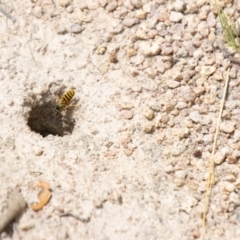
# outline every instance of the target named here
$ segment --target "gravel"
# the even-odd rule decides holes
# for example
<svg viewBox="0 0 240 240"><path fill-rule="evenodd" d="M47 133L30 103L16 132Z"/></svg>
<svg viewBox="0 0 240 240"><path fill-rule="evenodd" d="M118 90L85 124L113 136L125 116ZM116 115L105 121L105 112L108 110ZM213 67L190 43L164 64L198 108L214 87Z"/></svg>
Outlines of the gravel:
<svg viewBox="0 0 240 240"><path fill-rule="evenodd" d="M240 180L238 165L240 157L239 67L227 58L223 48L231 50L224 42L219 19L207 0L186 1L142 0L113 1L107 0L85 1L70 0L52 1L18 1L5 6L14 17L18 16L15 24L7 20L5 15L1 14L1 36L0 73L1 89L0 100L1 187L0 191L1 215L5 209L8 193L17 186L28 204L36 201L38 192L34 187L38 181L48 181L52 190L52 200L40 211L34 214L29 208L14 225L11 235L8 231L0 235L0 239L44 239L48 236L55 239L108 239L196 239L201 237L201 218L209 166L227 69L230 68L230 80L214 156L215 170L207 221L206 239L240 239L240 233L236 222L240 219L238 210L240 203L238 195ZM65 91L73 87L76 92L73 102L59 118L53 114L56 103ZM239 1L228 0L220 3L236 22L240 18Z"/></svg>

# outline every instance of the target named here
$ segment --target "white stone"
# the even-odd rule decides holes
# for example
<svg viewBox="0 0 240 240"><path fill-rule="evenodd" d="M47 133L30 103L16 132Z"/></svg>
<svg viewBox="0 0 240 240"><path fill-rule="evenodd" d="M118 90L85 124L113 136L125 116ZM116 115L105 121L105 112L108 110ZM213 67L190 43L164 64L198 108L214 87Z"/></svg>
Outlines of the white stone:
<svg viewBox="0 0 240 240"><path fill-rule="evenodd" d="M220 130L226 133L232 133L235 129L235 123L229 121L225 121L221 123L220 126Z"/></svg>
<svg viewBox="0 0 240 240"><path fill-rule="evenodd" d="M174 3L173 4L174 8L176 12L183 12L185 8L185 4L182 0L178 0Z"/></svg>
<svg viewBox="0 0 240 240"><path fill-rule="evenodd" d="M142 42L139 44L139 48L141 52L144 56L152 56L156 55L160 52L161 48L161 47L160 43L156 42L151 43L147 42Z"/></svg>
<svg viewBox="0 0 240 240"><path fill-rule="evenodd" d="M223 155L221 152L217 152L214 157L214 162L217 164L221 164L225 159L224 153Z"/></svg>
<svg viewBox="0 0 240 240"><path fill-rule="evenodd" d="M173 156L178 156L182 154L186 149L186 146L184 145L180 142L174 142L172 147L172 151L171 152Z"/></svg>
<svg viewBox="0 0 240 240"><path fill-rule="evenodd" d="M175 177L185 179L187 175L187 171L185 170L177 170L179 171L175 171Z"/></svg>
<svg viewBox="0 0 240 240"><path fill-rule="evenodd" d="M193 197L191 196L186 196L182 199L180 209L188 213L191 213L192 209L192 207L196 205L198 201Z"/></svg>
<svg viewBox="0 0 240 240"><path fill-rule="evenodd" d="M212 75L216 70L216 67L214 66L202 66L200 72L201 75L206 76Z"/></svg>
<svg viewBox="0 0 240 240"><path fill-rule="evenodd" d="M178 12L172 11L170 14L169 20L172 22L178 22L182 20L184 16L182 13Z"/></svg>
<svg viewBox="0 0 240 240"><path fill-rule="evenodd" d="M169 80L167 80L166 83L169 88L176 88L181 85L179 81Z"/></svg>

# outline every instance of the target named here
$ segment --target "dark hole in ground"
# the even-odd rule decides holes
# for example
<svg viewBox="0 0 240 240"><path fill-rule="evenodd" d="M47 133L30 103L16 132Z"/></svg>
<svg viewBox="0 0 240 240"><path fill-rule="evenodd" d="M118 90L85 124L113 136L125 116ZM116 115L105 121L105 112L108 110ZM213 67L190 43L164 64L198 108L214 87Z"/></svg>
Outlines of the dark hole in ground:
<svg viewBox="0 0 240 240"><path fill-rule="evenodd" d="M62 136L71 134L74 128L75 124L75 120L73 119L74 107L72 106L67 107L65 111L59 116L56 116L54 110L56 103L57 102L50 102L42 105L33 107L30 113L28 120L28 125L32 131L33 131L40 134L44 137L45 137L50 134L56 136Z"/></svg>

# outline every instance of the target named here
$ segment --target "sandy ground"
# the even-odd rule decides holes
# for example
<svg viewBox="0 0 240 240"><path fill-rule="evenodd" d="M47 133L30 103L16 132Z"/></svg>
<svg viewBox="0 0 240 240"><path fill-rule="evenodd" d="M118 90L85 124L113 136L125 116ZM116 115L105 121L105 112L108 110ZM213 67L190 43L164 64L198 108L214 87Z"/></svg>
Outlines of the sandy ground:
<svg viewBox="0 0 240 240"><path fill-rule="evenodd" d="M216 156L215 181L207 221L206 239L240 239L240 202L239 197L240 177L238 169L240 128L238 65L231 65L215 42L222 36L219 21L206 1L193 1L186 5L184 1L142 1L138 0L114 1L100 0L88 1L66 0L56 1L44 0L20 1L2 2L1 6L17 20L15 24L0 12L0 79L1 83L0 104L0 213L6 212L8 195L13 189L19 188L28 205L38 201L37 197L39 190L36 186L39 181L49 182L52 193L51 201L41 210L36 212L29 207L13 225L0 235L1 240L14 239L34 240L57 239L97 239L101 240L128 239L200 239L201 216L209 162L227 66L231 66L229 92L223 118ZM72 105L59 117L54 116L54 108L59 97L72 87L76 92ZM223 1L223 5L231 12L231 1ZM238 9L239 3L235 0L235 18L239 17ZM74 214L69 216L62 216L63 212Z"/></svg>

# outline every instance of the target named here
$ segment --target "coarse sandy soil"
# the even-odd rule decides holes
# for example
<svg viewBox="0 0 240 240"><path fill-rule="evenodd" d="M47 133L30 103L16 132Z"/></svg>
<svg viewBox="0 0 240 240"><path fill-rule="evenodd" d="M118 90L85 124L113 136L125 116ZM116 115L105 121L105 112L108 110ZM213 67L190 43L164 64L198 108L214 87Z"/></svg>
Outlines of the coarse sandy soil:
<svg viewBox="0 0 240 240"><path fill-rule="evenodd" d="M16 19L15 23L0 12L0 85L0 215L6 211L9 193L16 188L20 190L29 207L0 237L3 240L11 239L36 240L89 239L104 240L137 239L186 240L201 238L201 220L210 159L227 69L230 68L230 81L215 156L215 178L207 218L207 230L205 239L240 239L240 176L239 171L240 143L240 109L239 66L230 63L220 46L223 42L220 23L216 13L207 1L121 0L117 1L99 0L88 1L80 0L18 0L14 1L1 1L1 6ZM39 211L32 211L30 204L38 202L38 181L49 182L53 198ZM76 93L69 106L57 117L53 111L56 103L68 89L74 89ZM237 21L240 17L240 3L224 0L219 4Z"/></svg>

